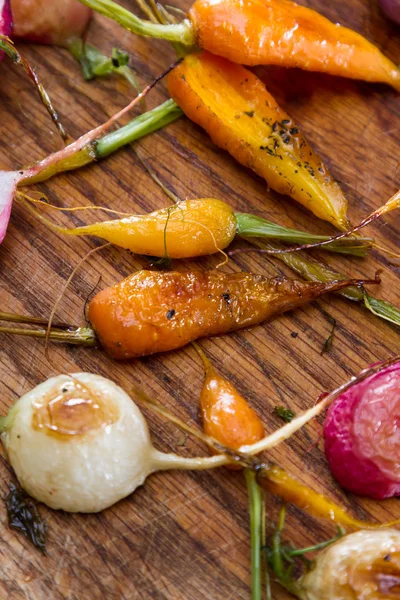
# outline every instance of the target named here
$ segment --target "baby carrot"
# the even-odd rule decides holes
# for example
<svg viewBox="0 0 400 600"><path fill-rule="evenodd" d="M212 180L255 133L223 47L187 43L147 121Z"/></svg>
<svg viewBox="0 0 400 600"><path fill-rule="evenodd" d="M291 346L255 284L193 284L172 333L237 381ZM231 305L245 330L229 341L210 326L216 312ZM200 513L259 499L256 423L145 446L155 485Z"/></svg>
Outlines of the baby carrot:
<svg viewBox="0 0 400 600"><path fill-rule="evenodd" d="M75 228L68 228L57 226L32 207L26 203L28 209L51 228L62 234L77 236L96 236L137 254L176 259L191 258L215 253L224 250L236 236L259 238L297 244L316 243L329 240L329 236L322 236L283 227L262 218L242 213L236 213L224 202L210 197L201 199L181 201L174 206L161 209L145 215L131 215L118 219L99 222ZM331 244L324 245L323 249L344 254L364 256L373 243L371 238L354 237L350 236ZM22 192L17 192L17 198L29 201L34 200Z"/></svg>
<svg viewBox="0 0 400 600"><path fill-rule="evenodd" d="M400 91L400 71L394 63L383 55L379 49L358 33L330 21L312 9L297 4L291 0L196 0L182 23L161 24L141 19L111 0L79 0L85 5L116 21L134 33L155 38L161 38L181 45L190 51L197 47L245 65L278 65L328 73L365 81L386 83Z"/></svg>
<svg viewBox="0 0 400 600"><path fill-rule="evenodd" d="M200 402L204 433L229 448L236 450L245 445L250 445L264 438L264 427L257 414L231 383L220 375L213 366L197 343L193 342L194 347L202 360L205 372L205 379L200 398ZM250 532L251 540L252 600L261 600L261 529L263 498L261 488L257 485L255 472L249 468L244 471L249 497ZM228 468L235 470L240 467L231 464Z"/></svg>
<svg viewBox="0 0 400 600"><path fill-rule="evenodd" d="M289 502L306 511L314 517L328 519L343 526L348 526L354 528L361 528L372 529L382 527L382 525L372 523L353 518L347 511L325 496L302 484L283 469L276 465L271 463L263 466L260 470L258 480L261 486L268 490L268 491L281 497L285 502Z"/></svg>
<svg viewBox="0 0 400 600"><path fill-rule="evenodd" d="M202 48L241 64L250 65L271 64L322 72L372 82L386 83L400 91L400 71L396 65L382 54L379 49L358 33L330 21L315 11L288 0L196 0L189 12L189 17L196 35L196 43Z"/></svg>
<svg viewBox="0 0 400 600"><path fill-rule="evenodd" d="M226 150L243 165L251 169L266 180L270 187L281 194L287 194L311 211L319 218L329 221L341 230L346 230L349 224L347 218L347 200L320 157L316 154L289 115L282 110L257 76L243 67L216 56L204 52L199 54L188 55L168 76L168 92L189 118L206 130L215 144Z"/></svg>
<svg viewBox="0 0 400 600"><path fill-rule="evenodd" d="M310 302L328 292L334 292L358 282L351 280L321 284L278 278L269 279L248 273L225 274L219 271L157 272L143 270L128 277L121 282L98 293L89 304L88 318L102 345L110 356L116 359L126 359L179 348L201 337L221 334L260 323L267 319Z"/></svg>
<svg viewBox="0 0 400 600"><path fill-rule="evenodd" d="M231 383L219 374L201 349L197 344L193 344L203 362L205 373L205 379L200 398L200 403L204 432L229 448L238 449L242 446L252 444L264 437L264 427L257 414Z"/></svg>

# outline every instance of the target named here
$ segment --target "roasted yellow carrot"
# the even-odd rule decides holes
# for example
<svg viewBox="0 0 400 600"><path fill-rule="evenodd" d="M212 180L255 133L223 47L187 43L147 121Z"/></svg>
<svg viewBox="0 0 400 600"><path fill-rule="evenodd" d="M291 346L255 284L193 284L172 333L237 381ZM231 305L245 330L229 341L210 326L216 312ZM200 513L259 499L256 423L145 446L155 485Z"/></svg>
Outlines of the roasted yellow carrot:
<svg viewBox="0 0 400 600"><path fill-rule="evenodd" d="M42 213L32 207L30 202L37 202L24 193L17 191L17 198L25 201L26 207L49 227L62 234L76 236L97 236L109 242L138 254L175 259L191 258L215 253L228 247L236 236L247 238L257 238L281 241L294 244L318 244L329 241L329 236L314 235L306 232L283 227L260 217L244 213L234 213L232 208L224 202L213 198L205 198L182 201L173 206L142 215L129 215L118 219L96 222L88 225L72 228L61 227L48 220ZM348 236L336 242L324 245L323 249L333 252L358 256L365 256L373 244L373 239L353 236ZM79 210L85 210L85 207L78 207ZM101 207L86 207L91 209Z"/></svg>
<svg viewBox="0 0 400 600"><path fill-rule="evenodd" d="M205 52L188 56L168 76L168 88L171 96L189 118L206 130L215 144L226 150L239 162L264 178L272 189L282 194L287 194L311 211L319 218L329 221L342 231L349 227L347 216L347 200L320 157L316 154L289 115L282 110L257 76L243 67Z"/></svg>

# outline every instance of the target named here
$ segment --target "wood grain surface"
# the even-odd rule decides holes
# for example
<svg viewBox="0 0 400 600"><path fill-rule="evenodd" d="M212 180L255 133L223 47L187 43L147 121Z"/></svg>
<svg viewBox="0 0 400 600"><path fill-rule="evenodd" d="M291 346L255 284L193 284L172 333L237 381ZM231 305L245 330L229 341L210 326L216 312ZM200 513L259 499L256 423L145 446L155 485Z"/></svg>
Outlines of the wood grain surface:
<svg viewBox="0 0 400 600"><path fill-rule="evenodd" d="M48 523L48 557L42 556L21 537L7 528L5 508L0 504L0 599L17 600L237 600L250 598L250 570L247 496L242 473L222 470L202 473L172 472L153 475L134 495L98 515L71 515L40 508ZM369 364L400 352L399 330L338 297L329 297L257 328L202 341L205 352L259 412L269 433L282 424L271 412L277 403L299 411L309 407L321 392L332 389ZM353 223L388 199L400 186L399 168L400 96L388 88L293 71L262 68L258 71L283 107L293 116L326 161L348 196ZM89 371L111 377L128 391L137 384L187 422L200 425L198 403L204 372L192 347L127 363L114 363L99 350L52 345L48 362L42 341L4 336L0 338L0 411L3 415L17 398L48 377L60 372ZM183 117L163 131L137 143L138 151L164 182L183 198L210 196L226 200L238 211L254 212L289 226L327 233L334 231L287 199L267 190L265 183L214 146L203 131ZM97 244L96 240L67 238L54 234L15 202L8 234L0 250L0 310L48 316L62 285L82 256ZM54 203L65 206L96 204L132 212L144 212L168 205L169 201L148 175L130 147L103 162L37 186ZM116 78L85 83L74 60L62 49L27 45L24 50L45 84L70 135L76 137L103 121L134 95L128 85ZM0 66L0 169L14 169L33 162L60 147L60 141L24 73L6 60ZM269 455L307 484L337 500L359 517L386 520L400 517L399 500L376 502L344 494L332 478L324 456L319 423L311 424ZM58 318L84 325L84 305L94 290L110 285L132 272L149 265L149 261L114 248L99 252L79 270L57 312ZM175 60L167 43L137 38L97 15L90 29L89 40L108 53L114 45L127 50L143 87ZM310 0L306 4L366 35L396 62L400 60L400 31L381 17L375 0L334 1ZM317 254L353 277L373 277L377 269L382 269L382 284L376 294L400 305L399 268L376 250L367 261ZM290 506L286 536L295 544L308 545L331 536L335 528ZM207 450L164 421L146 412L156 447L191 456ZM223 268L229 271L247 270L272 276L285 271L280 262L255 254L238 254ZM391 213L367 231L393 251L397 250L400 227L398 214ZM81 224L95 218L97 213L80 213L73 215L53 214L60 222ZM220 258L212 257L173 265L179 269L216 266ZM0 495L5 496L12 475L4 456L0 468ZM327 312L338 322L332 349L321 357L321 350L331 328ZM163 83L148 98L148 106L155 106L168 96ZM279 502L267 498L269 522L275 521ZM276 589L273 598L284 600L286 593ZM124 3L135 10L134 1ZM232 247L246 247L245 241Z"/></svg>

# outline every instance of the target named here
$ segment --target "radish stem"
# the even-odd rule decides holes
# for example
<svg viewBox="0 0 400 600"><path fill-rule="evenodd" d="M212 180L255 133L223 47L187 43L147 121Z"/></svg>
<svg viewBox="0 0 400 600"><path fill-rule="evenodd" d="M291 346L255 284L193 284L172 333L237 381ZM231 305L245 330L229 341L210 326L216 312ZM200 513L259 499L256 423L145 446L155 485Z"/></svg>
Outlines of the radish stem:
<svg viewBox="0 0 400 600"><path fill-rule="evenodd" d="M179 118L183 113L176 103L171 98L159 106L137 117L125 126L117 130L110 133L97 141L94 149L97 160L106 157L123 146L143 137L163 127Z"/></svg>
<svg viewBox="0 0 400 600"><path fill-rule="evenodd" d="M76 146L73 151L63 155L62 150L58 155L58 159L52 160L44 159L42 167L38 169L34 167L31 173L29 169L19 183L20 187L47 180L58 173L76 169L106 157L113 152L128 144L133 142L163 127L180 117L182 113L174 101L169 100L154 109L136 117L126 125L112 132L97 140L91 138L81 146Z"/></svg>
<svg viewBox="0 0 400 600"><path fill-rule="evenodd" d="M68 136L58 117L57 113L53 106L50 98L44 87L40 82L35 72L22 54L16 49L12 40L5 36L0 36L0 50L4 52L14 63L22 66L29 77L34 84L41 100L54 123L60 135L65 142L68 138Z"/></svg>

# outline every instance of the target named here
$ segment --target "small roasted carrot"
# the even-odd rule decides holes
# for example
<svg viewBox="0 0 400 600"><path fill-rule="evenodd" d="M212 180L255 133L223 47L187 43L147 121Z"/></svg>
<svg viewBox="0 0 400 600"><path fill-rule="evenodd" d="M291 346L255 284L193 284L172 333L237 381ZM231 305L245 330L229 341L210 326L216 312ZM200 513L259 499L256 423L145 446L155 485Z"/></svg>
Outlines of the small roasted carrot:
<svg viewBox="0 0 400 600"><path fill-rule="evenodd" d="M243 67L211 54L204 53L189 55L168 76L168 92L189 118L206 130L215 144L226 150L243 165L251 169L266 180L270 187L281 194L287 194L311 211L319 218L329 221L342 231L348 229L347 200L320 157L316 154L289 115L282 110L257 76Z"/></svg>
<svg viewBox="0 0 400 600"><path fill-rule="evenodd" d="M0 320L48 327L36 329L21 327L0 327L0 333L50 339L76 345L94 346L98 341L110 356L116 359L127 359L177 349L199 338L226 333L245 327L251 326L312 301L326 293L338 291L349 286L380 283L378 279L368 281L347 279L322 283L297 281L283 278L270 279L249 273L225 274L219 271L160 272L143 270L128 277L121 282L98 293L89 303L88 318L93 327L77 328L69 325L53 326L45 319L0 312Z"/></svg>
<svg viewBox="0 0 400 600"><path fill-rule="evenodd" d="M119 219L100 222L75 228L65 228L57 226L51 223L36 211L36 215L60 233L77 236L96 236L114 244L138 254L160 257L166 256L178 259L196 257L215 253L227 247L235 237L237 229L237 221L231 208L224 202L215 199L185 200L174 206L158 210L146 215L132 215Z"/></svg>
<svg viewBox="0 0 400 600"><path fill-rule="evenodd" d="M282 241L286 243L301 244L321 243L330 240L329 236L314 235L301 231L283 227L260 217L243 213L234 213L232 208L224 202L213 198L209 198L181 201L174 206L161 209L145 215L128 215L119 219L98 222L88 225L72 228L60 227L49 220L31 206L30 202L39 203L46 206L42 201L37 201L22 192L17 192L17 198L23 201L27 201L26 206L37 217L54 230L63 234L77 236L96 236L137 254L176 259L191 258L215 253L226 249L236 236ZM351 236L323 246L328 251L364 257L373 244L373 239ZM85 206L70 210L86 210ZM102 208L93 206L86 209Z"/></svg>
<svg viewBox="0 0 400 600"><path fill-rule="evenodd" d="M218 373L200 347L193 341L194 347L202 360L205 372L205 379L200 398L200 402L204 431L206 435L211 437L230 449L236 450L245 445L249 445L261 440L264 436L264 428L257 414L231 383ZM263 502L261 488L257 485L255 472L251 469L245 469L245 476L249 497L249 507L251 546L252 600L261 600L261 533L262 511ZM236 465L228 465L228 468L235 470L241 468Z"/></svg>
<svg viewBox="0 0 400 600"><path fill-rule="evenodd" d="M312 9L288 0L196 0L189 12L189 17L196 33L196 42L199 46L240 64L251 65L269 64L293 67L373 82L387 83L400 91L400 71L396 65L382 54L379 49L362 36L354 31L330 21Z"/></svg>
<svg viewBox="0 0 400 600"><path fill-rule="evenodd" d="M198 345L194 343L195 348L203 362L205 373L205 379L200 398L200 403L204 432L229 448L238 449L242 446L252 444L264 437L264 427L257 414L231 383L219 374Z"/></svg>
<svg viewBox="0 0 400 600"><path fill-rule="evenodd" d="M143 20L111 0L79 0L85 5L118 22L123 26L136 34L165 39L171 42L180 44L191 50L197 46L240 64L249 65L277 65L327 73L365 81L386 83L400 91L400 71L396 65L382 54L379 49L358 33L330 21L312 9L297 4L291 0L196 0L183 21L164 25Z"/></svg>
<svg viewBox="0 0 400 600"><path fill-rule="evenodd" d="M281 278L268 279L264 277L247 273L224 274L219 271L157 272L143 270L128 277L121 282L98 293L89 304L88 318L102 345L110 356L116 359L124 359L173 350L201 337L221 334L260 323L267 319L310 302L328 292L334 292L356 282L350 280L323 284L297 281Z"/></svg>
<svg viewBox="0 0 400 600"><path fill-rule="evenodd" d="M274 464L270 464L265 466L260 470L258 480L261 486L282 498L285 502L289 502L306 511L314 517L328 519L343 526L348 526L354 528L375 528L381 525L358 520L354 518L341 507L325 496L302 484L282 468Z"/></svg>

